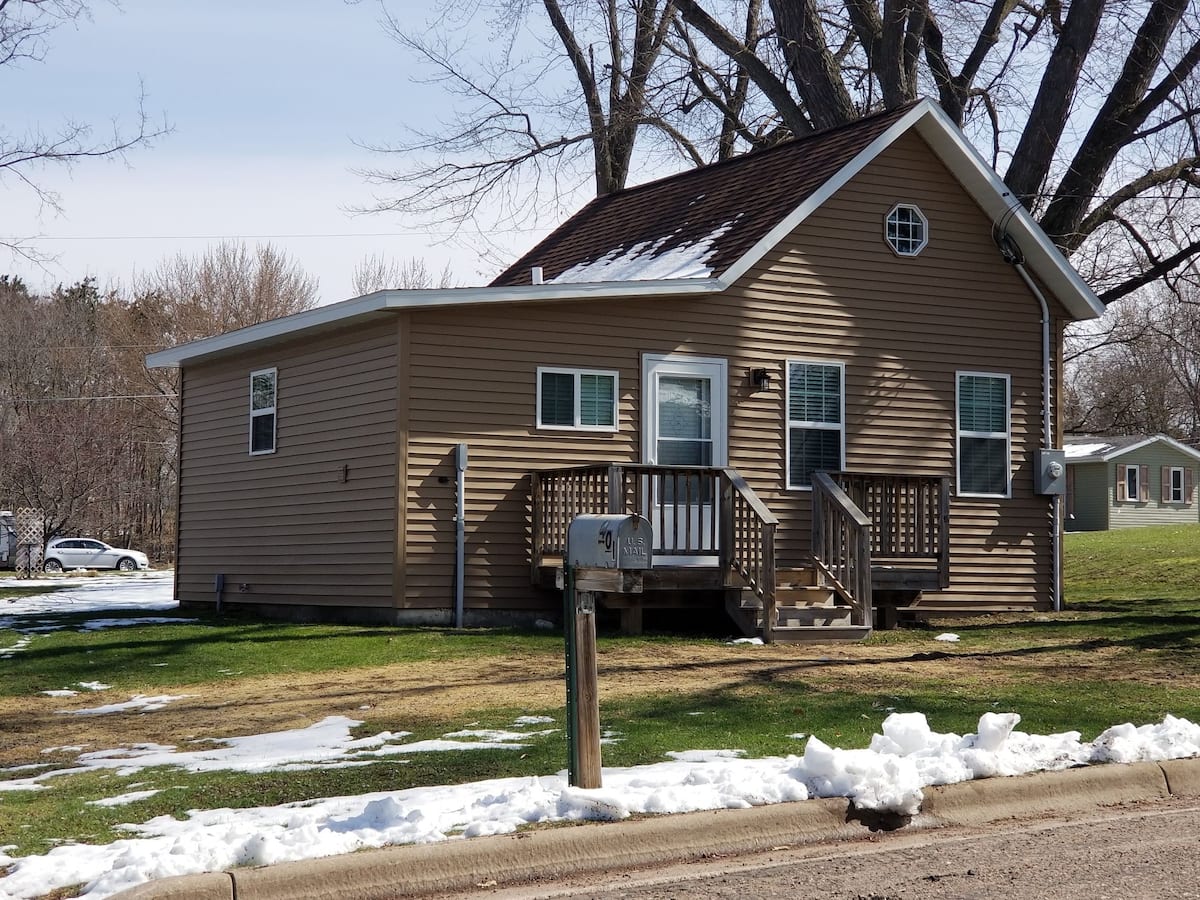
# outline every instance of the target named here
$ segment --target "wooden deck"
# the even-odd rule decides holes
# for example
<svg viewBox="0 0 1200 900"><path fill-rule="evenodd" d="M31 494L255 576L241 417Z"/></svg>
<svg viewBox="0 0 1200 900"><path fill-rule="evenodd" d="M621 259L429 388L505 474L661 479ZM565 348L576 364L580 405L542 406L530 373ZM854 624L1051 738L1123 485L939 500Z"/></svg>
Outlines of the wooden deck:
<svg viewBox="0 0 1200 900"><path fill-rule="evenodd" d="M656 536L651 568L627 575L598 596L602 605L620 611L624 630L639 631L644 608L698 608L702 599L687 594L723 592L726 610L743 631L767 640L816 641L860 640L870 633L875 615L873 597L875 591L906 592L936 591L948 585L948 479L859 473L814 474L812 564L790 569L777 569L774 544L778 521L734 469L709 467L673 467L609 463L532 473L533 548L530 573L535 586L562 589L567 532L572 519L581 514L640 514L649 518Z"/></svg>

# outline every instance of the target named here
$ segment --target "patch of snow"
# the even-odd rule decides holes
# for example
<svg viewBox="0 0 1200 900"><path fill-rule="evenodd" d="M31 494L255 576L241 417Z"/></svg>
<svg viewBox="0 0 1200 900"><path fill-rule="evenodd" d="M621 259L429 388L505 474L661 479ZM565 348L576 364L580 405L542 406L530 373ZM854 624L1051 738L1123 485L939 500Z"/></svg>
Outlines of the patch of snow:
<svg viewBox="0 0 1200 900"><path fill-rule="evenodd" d="M0 629L22 630L27 620L39 620L29 622L31 628L42 628L50 623L43 618L48 615L69 613L108 612L115 610L159 611L178 608L173 596L174 578L171 569L123 575L108 575L85 578L72 576L34 579L0 578L0 588L48 586L62 588L49 593L14 598L3 604L0 620Z"/></svg>
<svg viewBox="0 0 1200 900"><path fill-rule="evenodd" d="M131 804L154 796L162 791L158 789L149 789L151 790L133 791L112 797L91 801L87 801L86 805L102 807L113 807Z"/></svg>
<svg viewBox="0 0 1200 900"><path fill-rule="evenodd" d="M97 631L110 628L154 624L175 624L194 623L199 620L192 618L157 617L136 617L132 618L109 618L88 620L79 626L79 630L83 632Z"/></svg>
<svg viewBox="0 0 1200 900"><path fill-rule="evenodd" d="M74 690L66 689L59 689L55 690L45 690L38 692L41 694L52 697L67 697L76 696L79 692Z"/></svg>
<svg viewBox="0 0 1200 900"><path fill-rule="evenodd" d="M737 218L721 225L710 234L693 242L673 243L674 235L666 235L652 242L641 241L625 249L615 248L600 258L575 265L548 282L557 284L706 278L714 274L707 262L714 252L714 242L733 228Z"/></svg>
<svg viewBox="0 0 1200 900"><path fill-rule="evenodd" d="M921 713L890 714L867 749L842 750L810 737L802 755L747 760L736 750L692 750L671 754L670 762L603 770L604 789L586 790L568 786L564 773L311 800L269 807L191 811L183 822L167 815L124 828L137 835L102 846L71 844L37 856L13 858L0 853L0 898L33 898L67 885L84 884L82 896L95 900L156 878L335 855L370 847L511 832L535 822L623 819L629 815L746 807L823 796L847 796L857 807L908 814L918 811L924 786L1093 763L1200 756L1200 726L1169 715L1158 725L1115 725L1090 743L1082 743L1077 732L1045 736L1016 732L1020 717L1013 713L987 713L980 717L977 733L963 736L933 732ZM380 738L349 739L350 720L332 716L306 730L223 741L227 746L207 753L269 754L266 767L304 753L344 759L348 745L364 746ZM196 765L213 765L215 760L196 758Z"/></svg>
<svg viewBox="0 0 1200 900"><path fill-rule="evenodd" d="M727 645L745 645L760 646L764 645L764 640L760 637L744 637L731 640L727 642Z"/></svg>
<svg viewBox="0 0 1200 900"><path fill-rule="evenodd" d="M467 729L444 734L443 738L473 738L494 744L498 743L515 742L534 737L544 736L555 733L558 729L551 729L538 731L520 732L492 729Z"/></svg>
<svg viewBox="0 0 1200 900"><path fill-rule="evenodd" d="M90 682L78 682L78 686L90 691L101 691L111 689L112 685L96 681L92 681Z"/></svg>
<svg viewBox="0 0 1200 900"><path fill-rule="evenodd" d="M127 701L91 708L76 710L57 710L58 714L62 715L85 716L98 716L131 711L148 712L161 710L171 703L192 696L190 695L162 695L154 696L136 695Z"/></svg>
<svg viewBox="0 0 1200 900"><path fill-rule="evenodd" d="M537 715L524 715L516 718L513 724L516 726L522 726L546 724L552 724L556 721L552 717Z"/></svg>
<svg viewBox="0 0 1200 900"><path fill-rule="evenodd" d="M1106 443L1096 443L1092 444L1081 444L1067 445L1064 449L1065 458L1070 459L1076 459L1096 455L1101 455L1111 449L1113 445Z"/></svg>
<svg viewBox="0 0 1200 900"><path fill-rule="evenodd" d="M0 659L11 659L15 654L26 650L32 641L32 637L26 636L19 639L16 644L4 648L0 648Z"/></svg>
<svg viewBox="0 0 1200 900"><path fill-rule="evenodd" d="M944 642L959 642L960 636L954 633L943 633L936 636L933 640Z"/></svg>

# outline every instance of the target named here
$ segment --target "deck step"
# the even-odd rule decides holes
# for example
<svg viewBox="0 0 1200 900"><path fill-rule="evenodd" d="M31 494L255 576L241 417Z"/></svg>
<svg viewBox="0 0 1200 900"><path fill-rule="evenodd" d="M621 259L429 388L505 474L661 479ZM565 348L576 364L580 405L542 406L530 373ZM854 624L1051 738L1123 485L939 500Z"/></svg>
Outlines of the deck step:
<svg viewBox="0 0 1200 900"><path fill-rule="evenodd" d="M776 606L833 606L835 593L828 587L809 585L778 587L776 593Z"/></svg>
<svg viewBox="0 0 1200 900"><path fill-rule="evenodd" d="M781 625L772 630L772 637L775 642L808 643L854 642L863 640L871 634L871 627L864 625L849 625L785 626Z"/></svg>
<svg viewBox="0 0 1200 900"><path fill-rule="evenodd" d="M847 607L819 606L777 606L777 627L792 626L810 626L833 627L850 624L850 616L851 610ZM757 620L761 628L761 613Z"/></svg>
<svg viewBox="0 0 1200 900"><path fill-rule="evenodd" d="M816 570L811 567L781 567L776 569L776 582L777 590L784 587L813 586L817 584Z"/></svg>

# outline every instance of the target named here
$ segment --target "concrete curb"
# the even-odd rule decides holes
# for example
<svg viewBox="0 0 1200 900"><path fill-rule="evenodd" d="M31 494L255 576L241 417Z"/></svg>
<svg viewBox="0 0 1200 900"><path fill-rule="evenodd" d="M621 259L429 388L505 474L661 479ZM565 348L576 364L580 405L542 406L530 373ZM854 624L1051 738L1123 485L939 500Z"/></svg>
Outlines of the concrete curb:
<svg viewBox="0 0 1200 900"><path fill-rule="evenodd" d="M291 900L302 896L309 900L374 900L471 889L485 883L502 884L691 860L866 836L866 828L852 819L845 798L779 804L742 810L720 810L649 818L617 823L594 823L427 845L390 847L335 857L157 880L118 894L113 900ZM1010 778L994 778L926 789L921 813L911 821L914 826L978 825L1021 816L1075 813L1121 803L1177 797L1200 797L1200 758L1159 763L1096 766Z"/></svg>

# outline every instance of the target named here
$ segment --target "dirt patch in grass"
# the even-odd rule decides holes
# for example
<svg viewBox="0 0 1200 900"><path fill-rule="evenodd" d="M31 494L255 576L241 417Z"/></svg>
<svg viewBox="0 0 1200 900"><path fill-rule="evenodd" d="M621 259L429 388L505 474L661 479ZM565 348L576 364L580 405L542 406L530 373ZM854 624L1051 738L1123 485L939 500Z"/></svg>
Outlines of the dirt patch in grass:
<svg viewBox="0 0 1200 900"><path fill-rule="evenodd" d="M66 715L59 711L90 708L129 699L114 690L58 699L45 696L0 699L0 766L61 760L40 752L48 747L85 746L96 750L140 742L179 744L189 740L254 734L303 727L330 715L393 723L397 728L442 723L484 708L545 709L563 704L563 662L555 656L528 654L502 658L438 660L326 673L247 678L173 687L163 693L191 695L158 711L94 716ZM1164 666L1160 653L1117 647L1044 651L1036 647L1005 651L974 652L968 647L934 642L931 630L928 640L834 646L689 644L637 644L605 648L600 659L601 698L680 694L747 688L792 681L820 684L823 690L872 690L884 693L909 679L941 680L950 685L986 679L997 685L1041 678L1057 680L1108 678L1153 687L1169 682L1175 689L1200 690L1200 676L1195 665Z"/></svg>

